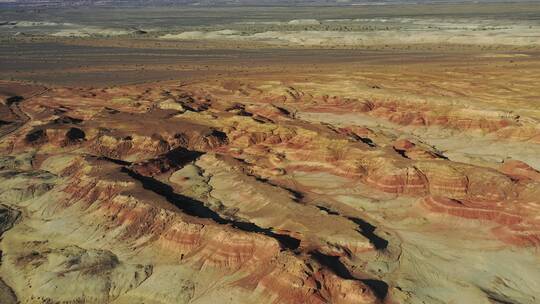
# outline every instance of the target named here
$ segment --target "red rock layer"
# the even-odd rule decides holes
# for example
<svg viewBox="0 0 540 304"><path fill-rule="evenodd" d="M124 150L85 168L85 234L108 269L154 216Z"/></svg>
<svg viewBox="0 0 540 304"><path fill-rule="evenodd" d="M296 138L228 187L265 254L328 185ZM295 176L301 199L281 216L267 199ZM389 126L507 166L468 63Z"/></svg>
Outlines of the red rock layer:
<svg viewBox="0 0 540 304"><path fill-rule="evenodd" d="M509 160L504 162L500 169L500 171L516 179L525 180L529 179L535 181L540 182L540 172L534 169L527 164L523 162L515 160Z"/></svg>
<svg viewBox="0 0 540 304"><path fill-rule="evenodd" d="M511 138L540 144L540 129L536 126L522 123L517 118L507 114L494 111L472 110L455 110L441 106L414 103L405 101L369 100L370 101L337 97L327 98L323 97L315 98L316 102L304 106L303 110L310 112L329 113L360 113L382 119L399 125L420 127L438 126L458 130L479 130L486 133L492 133L501 138Z"/></svg>
<svg viewBox="0 0 540 304"><path fill-rule="evenodd" d="M442 197L434 197L430 196L423 199L423 205L428 209L434 212L447 214L465 218L492 222L497 225L492 229L493 234L503 241L519 246L540 246L540 221L527 212L520 211L520 207L528 209L526 205L517 201L506 202L455 200Z"/></svg>
<svg viewBox="0 0 540 304"><path fill-rule="evenodd" d="M100 226L105 231L116 231L118 239L136 248L157 247L163 255L202 271L209 268L231 274L237 272L246 274L235 283L243 287L264 292L276 303L379 303L378 299L366 285L359 281L340 278L309 258L295 255L282 250L275 239L256 233L243 232L226 225L219 225L209 220L199 219L182 214L175 208L158 196L139 190L141 186L119 171L119 167L105 162L92 159L75 162L63 172L67 179L59 191L64 194L65 199L61 205L52 204L49 208L54 208L56 213L75 208L80 209L82 221L91 221Z"/></svg>

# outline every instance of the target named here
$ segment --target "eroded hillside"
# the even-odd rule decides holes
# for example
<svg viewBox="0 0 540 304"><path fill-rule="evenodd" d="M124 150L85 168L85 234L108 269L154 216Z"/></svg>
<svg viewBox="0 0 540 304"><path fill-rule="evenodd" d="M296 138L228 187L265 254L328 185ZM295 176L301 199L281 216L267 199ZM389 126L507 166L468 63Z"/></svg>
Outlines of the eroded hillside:
<svg viewBox="0 0 540 304"><path fill-rule="evenodd" d="M0 211L1 253L0 290L6 290L6 303L45 303L473 303L535 303L539 301L540 189L540 133L538 104L529 102L536 91L534 73L518 75L516 89L510 91L496 70L485 69L481 77L494 77L487 83L463 70L459 81L449 82L449 75L435 74L426 86L412 74L406 79L382 72L353 71L349 73L251 76L188 82L176 81L104 88L47 88L6 82L2 112Z"/></svg>

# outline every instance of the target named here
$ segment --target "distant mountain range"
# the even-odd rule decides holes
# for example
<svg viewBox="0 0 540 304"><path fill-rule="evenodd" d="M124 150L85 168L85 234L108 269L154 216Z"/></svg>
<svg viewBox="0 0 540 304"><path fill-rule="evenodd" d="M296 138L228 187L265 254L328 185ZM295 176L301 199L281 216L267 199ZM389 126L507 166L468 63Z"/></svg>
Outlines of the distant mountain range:
<svg viewBox="0 0 540 304"><path fill-rule="evenodd" d="M251 5L265 6L274 5L286 6L305 5L373 5L396 4L416 4L439 3L469 3L474 1L464 0L0 0L0 6L29 7L52 7L85 6L119 6L124 7L137 6L158 6L179 5L202 6L220 6ZM528 2L526 1L492 0L477 0L473 2Z"/></svg>

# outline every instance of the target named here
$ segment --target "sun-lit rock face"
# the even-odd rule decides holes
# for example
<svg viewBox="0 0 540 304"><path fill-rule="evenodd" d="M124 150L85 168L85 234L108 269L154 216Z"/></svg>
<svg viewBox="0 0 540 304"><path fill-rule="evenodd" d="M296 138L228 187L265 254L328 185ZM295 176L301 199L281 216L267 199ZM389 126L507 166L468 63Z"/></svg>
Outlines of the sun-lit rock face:
<svg viewBox="0 0 540 304"><path fill-rule="evenodd" d="M113 303L411 303L423 302L446 303L460 296L466 303L515 302L532 303L539 298L537 284L529 280L521 285L497 283L515 280L516 271L526 269L528 278L540 275L535 259L540 241L539 219L540 173L530 151L539 151L537 116L517 117L495 108L471 106L465 109L455 104L410 97L400 100L391 93L365 94L336 81L285 83L274 79L215 80L188 84L160 83L100 89L54 88L16 105L29 119L2 138L0 165L1 277L22 303L60 302ZM481 250L494 259L478 262L475 253ZM518 263L514 271L504 268L507 261ZM506 155L509 144L514 147L512 160Z"/></svg>
<svg viewBox="0 0 540 304"><path fill-rule="evenodd" d="M83 300L98 303L116 300L123 301L133 300L144 301L146 297L130 295L132 289L142 288L150 276L160 276L161 263L171 263L191 273L190 277L197 284L206 284L207 280L218 280L218 284L233 284L230 288L241 293L260 293L259 298L270 302L274 298L283 303L305 302L310 303L350 303L354 299L362 299L361 303L380 303L378 299L362 281L337 276L317 261L309 261L309 256L294 250L295 239L291 238L291 244L271 231L220 218L210 210L200 213L195 208L205 208L202 202L183 213L182 198L174 199L164 193L166 199L156 193L144 190L145 182L130 178L130 173L113 163L94 157L53 158L48 158L37 171L3 171L2 183L5 187L2 199L39 213L41 217L28 219L28 225L17 225L3 242L4 263L2 271L23 302L42 301L70 301ZM44 239L58 233L56 225L64 225L66 229L75 229L64 239ZM121 256L99 248L117 243L123 245L116 248ZM133 265L134 255L149 263ZM355 296L345 296L341 289L354 292ZM63 242L74 242L79 245L62 246ZM205 272L212 273L217 277L205 278ZM218 278L231 276L220 283ZM28 189L21 190L20 185L27 185ZM153 294L147 294L149 300L153 299ZM332 282L326 286L327 279ZM64 285L73 286L66 289ZM90 239L79 239L85 236Z"/></svg>
<svg viewBox="0 0 540 304"><path fill-rule="evenodd" d="M521 161L515 160L509 160L504 162L501 166L500 171L504 173L513 178L520 180L532 180L540 183L540 171L536 170L527 164Z"/></svg>

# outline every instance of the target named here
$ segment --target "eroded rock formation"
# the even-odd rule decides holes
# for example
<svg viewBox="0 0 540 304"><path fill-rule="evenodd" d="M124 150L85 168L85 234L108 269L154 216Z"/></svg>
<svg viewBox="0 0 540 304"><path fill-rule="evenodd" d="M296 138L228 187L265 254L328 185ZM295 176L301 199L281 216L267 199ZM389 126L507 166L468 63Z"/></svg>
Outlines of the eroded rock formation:
<svg viewBox="0 0 540 304"><path fill-rule="evenodd" d="M525 262L540 244L539 220L540 172L525 161L507 159L502 164L461 155L459 162L431 143L432 135L442 131L449 139L490 139L538 149L540 132L535 117L517 117L495 110L462 109L442 103L421 104L413 100L392 100L388 97L345 94L338 83L290 85L273 80L248 81L241 78L234 81L208 81L179 86L175 83L146 84L104 89L53 89L18 103L18 107L30 120L2 138L0 166L0 221L2 260L0 276L21 303L57 302L114 303L373 303L446 303L451 297L428 288L432 274L444 277L442 290L463 287L467 299L475 303L508 302L534 303L539 295L532 280L518 289L498 282L512 279L495 258L479 268L484 274L479 279L465 269L459 278L451 278L448 261L475 259L464 254L476 246L485 246L493 254L504 254L502 261L522 258ZM449 258L437 248L457 242ZM473 246L459 243L463 234L477 241ZM424 254L431 253L433 258L420 267ZM529 269L531 277L540 274L537 265Z"/></svg>

